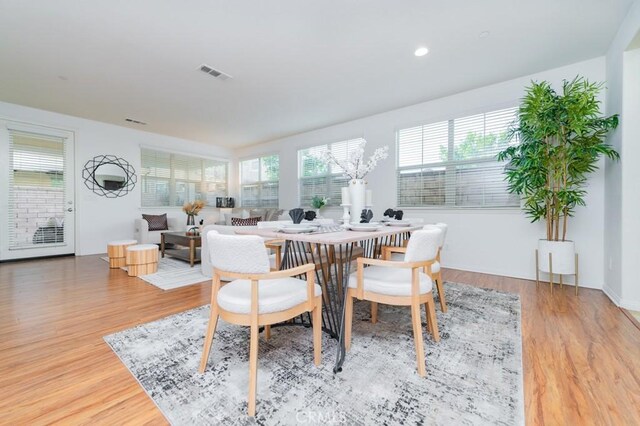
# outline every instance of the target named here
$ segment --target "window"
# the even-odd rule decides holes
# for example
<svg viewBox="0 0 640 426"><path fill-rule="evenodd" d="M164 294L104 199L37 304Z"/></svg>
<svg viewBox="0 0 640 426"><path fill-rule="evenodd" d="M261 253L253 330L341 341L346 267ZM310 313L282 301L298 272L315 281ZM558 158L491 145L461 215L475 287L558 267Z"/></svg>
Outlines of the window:
<svg viewBox="0 0 640 426"><path fill-rule="evenodd" d="M141 171L142 207L159 207L182 206L185 202L189 202L199 199L205 200L207 204L215 206L215 197L227 196L227 189L228 163L224 161L201 158L142 148L141 153Z"/></svg>
<svg viewBox="0 0 640 426"><path fill-rule="evenodd" d="M279 155L271 155L247 160L240 162L241 182L241 201L243 207L278 207L279 203Z"/></svg>
<svg viewBox="0 0 640 426"><path fill-rule="evenodd" d="M316 146L298 151L299 167L299 182L300 206L310 206L312 198L317 195L330 198L328 206L339 206L341 202L341 188L347 185L348 178L343 175L341 170L337 165L333 164L329 166L316 157L329 150L339 159L346 160L349 153L351 151L364 141L363 138L358 138L322 145Z"/></svg>
<svg viewBox="0 0 640 426"><path fill-rule="evenodd" d="M402 129L397 132L398 163L397 174L397 206L410 207L519 207L519 199L517 195L508 193L503 171L505 164L496 161L496 154L517 140L507 141L507 134L509 126L516 117L517 108L509 108L496 111L439 122L426 125Z"/></svg>

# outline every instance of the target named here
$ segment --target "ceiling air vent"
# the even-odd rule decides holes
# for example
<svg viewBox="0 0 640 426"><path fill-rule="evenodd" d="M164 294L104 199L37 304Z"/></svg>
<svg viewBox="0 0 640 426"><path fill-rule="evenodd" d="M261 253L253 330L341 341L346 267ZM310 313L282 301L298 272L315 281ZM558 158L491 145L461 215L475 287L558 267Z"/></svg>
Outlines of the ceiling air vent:
<svg viewBox="0 0 640 426"><path fill-rule="evenodd" d="M202 64L199 68L199 70L203 72L221 80L226 80L230 78L232 78L233 77L221 71L215 69L205 64Z"/></svg>
<svg viewBox="0 0 640 426"><path fill-rule="evenodd" d="M130 118L126 118L125 121L131 123L141 125L147 125L147 123L137 120Z"/></svg>

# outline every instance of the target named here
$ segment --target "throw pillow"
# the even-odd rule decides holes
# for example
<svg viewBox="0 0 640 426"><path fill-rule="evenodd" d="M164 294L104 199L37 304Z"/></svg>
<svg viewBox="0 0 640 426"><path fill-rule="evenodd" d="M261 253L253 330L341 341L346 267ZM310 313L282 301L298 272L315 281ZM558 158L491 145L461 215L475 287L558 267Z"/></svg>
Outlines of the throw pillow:
<svg viewBox="0 0 640 426"><path fill-rule="evenodd" d="M257 223L261 221L262 217L255 217L243 218L233 217L232 219L231 217L232 226L257 226Z"/></svg>
<svg viewBox="0 0 640 426"><path fill-rule="evenodd" d="M262 209L252 209L250 210L249 211L249 217L261 217L261 220L264 221L266 220L266 210Z"/></svg>
<svg viewBox="0 0 640 426"><path fill-rule="evenodd" d="M160 215L154 215L142 214L143 219L147 221L149 225L148 228L149 231L157 231L168 230L167 213Z"/></svg>
<svg viewBox="0 0 640 426"><path fill-rule="evenodd" d="M266 213L265 221L278 221L279 217L283 214L284 210L280 209L268 209Z"/></svg>

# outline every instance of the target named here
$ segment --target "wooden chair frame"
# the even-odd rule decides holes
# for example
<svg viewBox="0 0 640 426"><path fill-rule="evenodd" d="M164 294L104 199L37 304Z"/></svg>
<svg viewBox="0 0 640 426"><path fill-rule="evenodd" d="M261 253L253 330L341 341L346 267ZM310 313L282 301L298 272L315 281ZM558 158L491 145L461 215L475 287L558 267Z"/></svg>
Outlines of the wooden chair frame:
<svg viewBox="0 0 640 426"><path fill-rule="evenodd" d="M286 240L270 240L265 243L265 247L274 251L275 257L275 267L271 270L277 271L281 269L282 255L282 245Z"/></svg>
<svg viewBox="0 0 640 426"><path fill-rule="evenodd" d="M442 274L442 265L440 257L441 248L439 248L435 259L440 265L440 270L436 273L432 272L430 267L423 270L436 283L436 287L439 295L441 310L445 314L448 310L448 305L447 307ZM391 260L391 253L406 253L407 247L382 246L382 258L385 260ZM373 318L373 311L372 316Z"/></svg>
<svg viewBox="0 0 640 426"><path fill-rule="evenodd" d="M250 373L248 407L249 416L255 416L256 406L257 376L258 338L259 326L265 326L265 334L268 339L267 330L270 325L286 321L306 312L312 312L314 355L314 362L317 367L321 363L322 302L322 296L315 296L315 266L312 262L304 265L289 269L261 274L254 274L238 273L213 269L210 319L205 338L204 348L199 369L200 373L205 372L219 316L229 323L245 326L250 326L250 346L249 367ZM306 274L307 290L307 301L284 311L263 314L259 314L258 308L259 282L265 280L298 276ZM249 314L242 314L226 311L217 304L217 296L221 285L220 276L236 279L245 279L251 281L251 309Z"/></svg>
<svg viewBox="0 0 640 426"><path fill-rule="evenodd" d="M440 338L436 316L434 299L432 291L420 295L419 286L419 272L426 268L430 269L435 260L412 262L400 262L367 258L357 258L357 288L348 288L345 311L345 340L346 350L350 349L351 341L353 313L353 299L366 300L371 302L377 307L377 303L411 307L412 321L418 373L422 377L426 376L424 347L422 334L420 308L421 304L425 306L427 322L427 330L433 337L435 341L439 342ZM390 296L364 290L364 265L380 266L394 268L410 268L412 273L410 296Z"/></svg>

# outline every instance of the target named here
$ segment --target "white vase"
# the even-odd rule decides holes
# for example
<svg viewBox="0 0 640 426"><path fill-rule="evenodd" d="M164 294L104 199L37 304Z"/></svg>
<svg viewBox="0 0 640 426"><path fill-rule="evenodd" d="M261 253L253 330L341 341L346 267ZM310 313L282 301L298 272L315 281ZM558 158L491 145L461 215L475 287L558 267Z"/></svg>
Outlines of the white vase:
<svg viewBox="0 0 640 426"><path fill-rule="evenodd" d="M540 271L548 273L550 272L549 254L551 254L551 269L554 274L576 274L575 270L576 266L575 261L575 245L573 241L551 241L541 239L538 243L538 265Z"/></svg>
<svg viewBox="0 0 640 426"><path fill-rule="evenodd" d="M365 207L366 187L366 182L362 179L351 179L349 182L349 190L351 206L350 211L350 217L351 223L359 223L362 211Z"/></svg>

